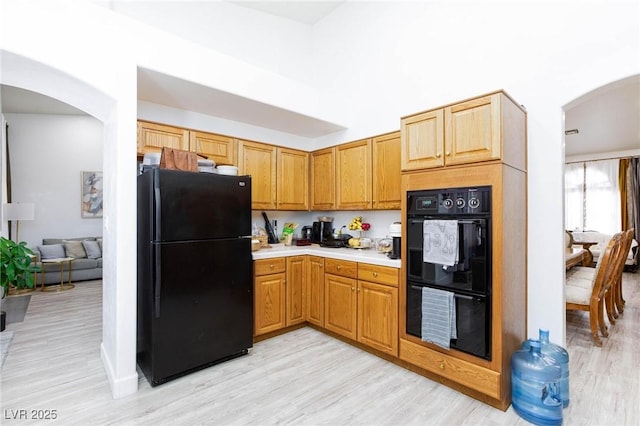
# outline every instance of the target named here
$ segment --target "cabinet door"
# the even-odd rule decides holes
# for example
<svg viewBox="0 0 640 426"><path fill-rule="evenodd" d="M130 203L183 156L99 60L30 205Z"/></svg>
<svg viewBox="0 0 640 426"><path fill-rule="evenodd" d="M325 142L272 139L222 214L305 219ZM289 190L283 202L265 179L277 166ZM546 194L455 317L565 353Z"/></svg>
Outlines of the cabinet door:
<svg viewBox="0 0 640 426"><path fill-rule="evenodd" d="M277 208L283 210L307 210L309 203L308 191L309 161L309 155L307 152L284 148L277 148L277 155L278 160L277 169Z"/></svg>
<svg viewBox="0 0 640 426"><path fill-rule="evenodd" d="M337 181L336 208L342 210L347 210L370 209L372 192L371 187L371 139L366 139L341 145L336 148L336 171Z"/></svg>
<svg viewBox="0 0 640 426"><path fill-rule="evenodd" d="M256 276L254 280L254 335L259 335L280 329L286 326L285 307L285 273L279 273L270 275Z"/></svg>
<svg viewBox="0 0 640 426"><path fill-rule="evenodd" d="M287 257L286 286L286 325L289 326L305 322L305 306L306 296L305 292L306 266L306 256L294 256Z"/></svg>
<svg viewBox="0 0 640 426"><path fill-rule="evenodd" d="M239 141L239 174L244 175L251 175L252 179L252 209L259 209L276 210L276 147L269 145L259 143L244 141Z"/></svg>
<svg viewBox="0 0 640 426"><path fill-rule="evenodd" d="M356 292L357 280L330 274L325 274L325 328L336 333L355 340L356 338L356 324L357 320L356 301Z"/></svg>
<svg viewBox="0 0 640 426"><path fill-rule="evenodd" d="M401 166L402 170L412 170L444 166L444 157L443 153L444 141L444 115L442 109L438 109L403 118L401 122Z"/></svg>
<svg viewBox="0 0 640 426"><path fill-rule="evenodd" d="M137 126L137 153L142 155L146 153L160 152L163 147L185 150L189 150L189 130L165 125L158 124L142 121L138 121Z"/></svg>
<svg viewBox="0 0 640 426"><path fill-rule="evenodd" d="M335 192L336 188L335 159L335 147L312 152L310 161L311 165L311 210L331 210L335 209Z"/></svg>
<svg viewBox="0 0 640 426"><path fill-rule="evenodd" d="M500 159L500 94L497 93L457 104L446 108L444 112L446 128L445 145L445 163L449 165Z"/></svg>
<svg viewBox="0 0 640 426"><path fill-rule="evenodd" d="M373 209L400 209L401 197L400 176L401 178L400 155L401 151L400 144L400 131L377 137L372 140L372 186L373 194L372 205Z"/></svg>
<svg viewBox="0 0 640 426"><path fill-rule="evenodd" d="M324 299L325 295L324 286L324 258L315 256L309 256L309 261L306 311L306 317L307 321L320 327L324 327Z"/></svg>
<svg viewBox="0 0 640 426"><path fill-rule="evenodd" d="M209 133L190 131L190 150L204 156L213 161L218 165L237 165L237 148L235 139L225 136Z"/></svg>
<svg viewBox="0 0 640 426"><path fill-rule="evenodd" d="M398 292L397 288L373 283L365 281L358 281L358 341L381 351L397 356L398 352Z"/></svg>

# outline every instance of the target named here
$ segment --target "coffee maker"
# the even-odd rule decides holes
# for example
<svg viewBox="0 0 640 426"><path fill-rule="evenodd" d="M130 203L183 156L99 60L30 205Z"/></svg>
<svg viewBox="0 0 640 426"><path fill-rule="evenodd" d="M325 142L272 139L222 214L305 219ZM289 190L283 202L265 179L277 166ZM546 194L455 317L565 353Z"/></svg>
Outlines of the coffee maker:
<svg viewBox="0 0 640 426"><path fill-rule="evenodd" d="M315 243L320 244L325 241L332 238L333 232L333 217L322 216L318 218L318 222L313 222L312 229L312 242Z"/></svg>
<svg viewBox="0 0 640 426"><path fill-rule="evenodd" d="M387 255L391 259L401 259L401 222L395 222L390 224L389 231L389 236L392 237L392 251Z"/></svg>

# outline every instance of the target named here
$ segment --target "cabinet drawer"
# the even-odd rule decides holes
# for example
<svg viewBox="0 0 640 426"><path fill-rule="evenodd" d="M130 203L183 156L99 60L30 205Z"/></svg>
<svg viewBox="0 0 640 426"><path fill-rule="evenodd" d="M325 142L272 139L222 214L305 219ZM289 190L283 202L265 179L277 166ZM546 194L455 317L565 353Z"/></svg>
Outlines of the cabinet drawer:
<svg viewBox="0 0 640 426"><path fill-rule="evenodd" d="M497 399L500 399L500 373L473 364L433 350L406 340L400 338L400 358L410 363L443 377Z"/></svg>
<svg viewBox="0 0 640 426"><path fill-rule="evenodd" d="M262 259L254 261L254 270L255 276L266 275L268 274L285 272L286 268L286 262L285 258L280 258Z"/></svg>
<svg viewBox="0 0 640 426"><path fill-rule="evenodd" d="M364 263L358 263L358 279L398 287L398 269L391 267L375 265Z"/></svg>
<svg viewBox="0 0 640 426"><path fill-rule="evenodd" d="M326 258L325 261L325 273L333 274L351 278L357 278L357 264L356 262L341 260Z"/></svg>

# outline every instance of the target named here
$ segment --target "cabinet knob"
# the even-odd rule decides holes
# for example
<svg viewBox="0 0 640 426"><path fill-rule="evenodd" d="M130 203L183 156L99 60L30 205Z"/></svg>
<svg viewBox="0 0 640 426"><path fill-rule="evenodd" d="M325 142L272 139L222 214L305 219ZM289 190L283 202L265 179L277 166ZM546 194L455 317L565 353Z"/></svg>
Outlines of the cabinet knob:
<svg viewBox="0 0 640 426"><path fill-rule="evenodd" d="M338 265L337 268L337 270L341 270L341 265Z"/></svg>
<svg viewBox="0 0 640 426"><path fill-rule="evenodd" d="M444 362L443 364L442 362L439 366L441 370L444 370L445 368Z"/></svg>
<svg viewBox="0 0 640 426"><path fill-rule="evenodd" d="M274 265L272 264L270 264L270 269L274 269Z"/></svg>
<svg viewBox="0 0 640 426"><path fill-rule="evenodd" d="M446 152L445 156L446 154L446 156L450 156L450 152Z"/></svg>
<svg viewBox="0 0 640 426"><path fill-rule="evenodd" d="M352 292L355 291L355 288L353 287L351 288Z"/></svg>
<svg viewBox="0 0 640 426"><path fill-rule="evenodd" d="M373 272L373 276L376 277L378 276L378 273L377 272Z"/></svg>
<svg viewBox="0 0 640 426"><path fill-rule="evenodd" d="M436 158L440 158L441 156L440 152L439 154L438 152L436 155Z"/></svg>

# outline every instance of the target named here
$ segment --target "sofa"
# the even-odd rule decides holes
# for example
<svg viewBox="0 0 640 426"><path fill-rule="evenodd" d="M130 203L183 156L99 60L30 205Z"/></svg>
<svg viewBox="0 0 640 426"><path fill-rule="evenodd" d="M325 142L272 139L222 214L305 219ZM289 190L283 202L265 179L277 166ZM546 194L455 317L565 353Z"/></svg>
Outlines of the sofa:
<svg viewBox="0 0 640 426"><path fill-rule="evenodd" d="M42 245L30 248L34 251L36 257L35 261L37 266L42 267L41 260L66 257L72 257L71 266L71 278L72 282L91 280L102 279L102 267L103 263L102 254L102 237L77 237L75 238L46 238L42 240ZM60 284L60 264L46 264L44 275L41 271L37 275L37 285ZM65 284L69 279L68 262L63 264L63 277Z"/></svg>
<svg viewBox="0 0 640 426"><path fill-rule="evenodd" d="M595 231L571 231L575 244L579 244L581 242L593 242L597 244L591 245L589 249L593 256L593 261L597 263L599 257L612 237L612 235L602 233ZM637 232L636 236L632 243L624 265L635 267L638 266L638 249Z"/></svg>

